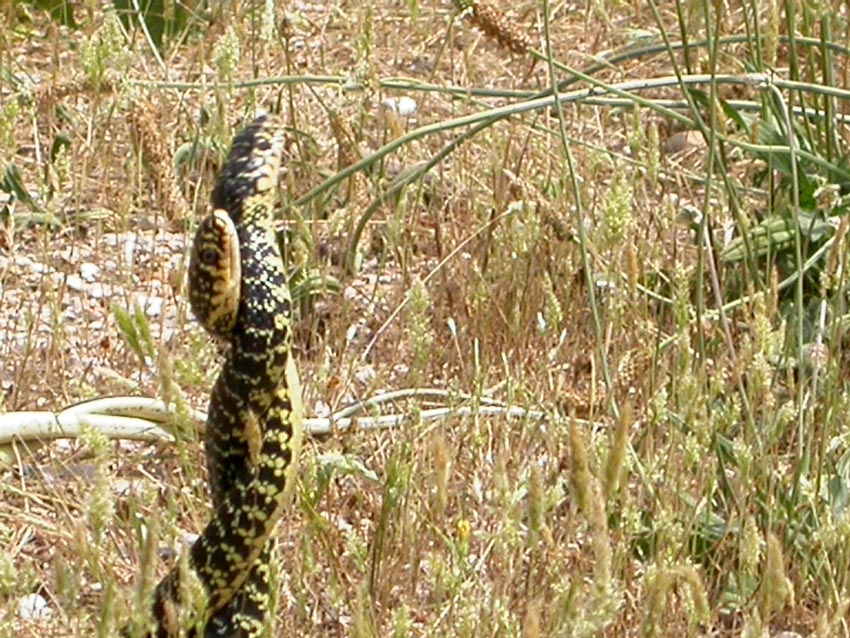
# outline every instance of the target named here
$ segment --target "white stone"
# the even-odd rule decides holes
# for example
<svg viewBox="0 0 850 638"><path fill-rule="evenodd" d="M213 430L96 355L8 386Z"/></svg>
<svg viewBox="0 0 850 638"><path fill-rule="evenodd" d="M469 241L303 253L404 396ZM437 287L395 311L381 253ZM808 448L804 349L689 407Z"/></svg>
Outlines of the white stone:
<svg viewBox="0 0 850 638"><path fill-rule="evenodd" d="M84 262L80 264L79 271L80 275L85 282L93 283L97 278L100 272L100 268L97 264L90 262Z"/></svg>
<svg viewBox="0 0 850 638"><path fill-rule="evenodd" d="M382 101L382 106L397 113L404 118L412 115L418 110L418 103L413 99L407 96L403 96L398 98L388 98Z"/></svg>
<svg viewBox="0 0 850 638"><path fill-rule="evenodd" d="M25 620L46 619L52 617L52 611L49 606L48 601L39 594L33 593L22 597L19 601L19 617Z"/></svg>

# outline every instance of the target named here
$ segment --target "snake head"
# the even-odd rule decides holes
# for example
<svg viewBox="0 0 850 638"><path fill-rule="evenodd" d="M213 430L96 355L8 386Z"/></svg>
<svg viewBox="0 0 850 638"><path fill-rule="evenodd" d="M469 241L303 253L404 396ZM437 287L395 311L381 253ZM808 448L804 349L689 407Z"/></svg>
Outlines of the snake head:
<svg viewBox="0 0 850 638"><path fill-rule="evenodd" d="M195 316L205 329L215 336L228 341L236 323L240 301L241 270L239 241L236 228L230 216L224 210L215 210L199 223L194 239L189 264L189 302Z"/></svg>
<svg viewBox="0 0 850 638"><path fill-rule="evenodd" d="M269 114L262 114L237 134L233 141L227 160L220 173L211 197L214 208L226 210L237 225L251 223L246 217L260 218L264 223L271 219L284 144L283 128L279 117Z"/></svg>

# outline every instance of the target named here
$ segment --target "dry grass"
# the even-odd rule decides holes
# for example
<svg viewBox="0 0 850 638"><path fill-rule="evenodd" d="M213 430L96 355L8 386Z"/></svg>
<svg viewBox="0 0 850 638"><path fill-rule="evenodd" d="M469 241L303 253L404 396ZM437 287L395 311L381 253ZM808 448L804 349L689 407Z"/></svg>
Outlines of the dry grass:
<svg viewBox="0 0 850 638"><path fill-rule="evenodd" d="M287 250L293 263L343 285L303 305L297 344L308 413L324 413L388 388L437 387L499 398L552 415L543 422L471 417L411 425L383 433L355 432L310 442L304 452L298 503L279 531L277 635L320 636L757 636L782 629L847 636L849 517L825 493L844 480L848 443L839 327L817 394L786 360L795 353L795 323L781 314L776 271L764 266L761 288L730 266L718 274L726 302L745 292L747 301L717 321L709 273L691 229L675 220L686 203L711 215L720 242L738 204L748 220L767 201L765 191L747 187L759 163L739 154L727 172L738 186L724 184L702 138L683 138L672 120L648 109L580 104L525 113L487 127L405 191L376 208L359 243L356 274L341 267L362 213L398 178L436 155L458 132L444 130L412 141L302 206L291 205L328 178L411 130L508 102L505 98L386 88L399 75L443 87L544 91L552 84L546 62L525 53L526 39L508 33L499 44L485 34L506 18L485 11L484 33L445 3L285 3L269 18L229 4L164 55L162 69L139 31L125 42L112 15L98 8L72 32L26 4L0 11L0 145L35 202L0 210L0 410L46 409L102 395L135 393L183 400L202 409L218 363L215 348L188 315L184 284L187 244L194 221L205 210L214 172L235 129L257 108L283 110L291 131L283 185ZM137 592L166 567L155 551L201 529L207 515L202 446L191 433L170 447L108 442L93 433L81 440L16 451L17 461L3 472L0 502L0 636L112 636L138 605ZM592 3L580 10L552 2L549 22L554 60L577 68L659 26L643 4ZM628 61L593 75L607 82L672 74L671 58L663 53ZM740 72L745 45L730 45L716 61L702 48L688 58L693 71ZM509 6L536 48L542 49L543 6L522 1ZM33 592L47 599L49 618L21 619L19 602ZM741 33L751 6L731 8L718 30ZM404 94L417 100L416 115L402 117L386 104ZM118 324L123 309L142 335L136 347ZM325 452L337 452L366 469L328 466ZM720 88L724 98L753 98L754 88ZM659 17L670 34L679 30L674 7ZM694 33L705 34L700 7L691 7ZM680 99L678 86L646 97ZM828 325L844 311L837 294ZM759 24L770 36L770 11ZM571 172L561 133L569 137ZM833 26L847 34L846 15ZM318 76L349 78L345 86Z"/></svg>

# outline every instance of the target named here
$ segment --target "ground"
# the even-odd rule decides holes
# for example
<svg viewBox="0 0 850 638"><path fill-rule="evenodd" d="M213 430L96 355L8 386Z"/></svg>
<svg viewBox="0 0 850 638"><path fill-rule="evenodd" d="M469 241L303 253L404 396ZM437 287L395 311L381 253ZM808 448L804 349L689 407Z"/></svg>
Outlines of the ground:
<svg viewBox="0 0 850 638"><path fill-rule="evenodd" d="M319 418L392 390L435 389L378 406L411 417L394 429L357 428L309 438L303 453L297 497L281 527L275 574L278 590L275 636L763 636L785 631L846 636L850 534L845 508L850 480L842 351L844 316L844 230L819 208L825 226L796 224L800 255L757 224L774 219L797 179L764 155L773 99L768 84L744 76L762 70L810 84L812 91L776 85L790 106L844 113L839 88L821 103L820 87L847 87L846 50L818 48L820 36L840 44L848 35L846 9L803 4L800 18L771 2L753 19L749 6L618 3L461 3L376 0L369 2L218 4L146 24L117 18L110 4L76 3L74 27L26 2L0 8L0 137L5 171L0 191L0 412L55 410L95 397L133 395L161 398L203 411L222 355L187 310L185 270L194 224L207 210L211 186L233 133L258 110L281 112L287 124L287 147L280 189L280 230L298 301L296 346L308 416ZM200 423L178 417L167 443L109 440L96 431L49 443L19 436L5 450L0 513L0 636L112 636L141 605L137 598L209 516ZM841 211L843 129L798 118L800 149L831 166L816 197ZM604 94L569 73L580 69L607 84L657 80L651 88ZM683 53L672 44L685 32L692 40L748 35ZM571 79L562 106L528 101L551 90L552 82ZM686 94L677 77L733 73L725 85L702 81ZM490 400L521 409L512 416L480 410ZM431 420L427 409L462 405L469 409ZM810 246L827 246L812 266L803 266ZM781 39L796 30L815 45ZM156 46L163 23L175 32ZM35 593L45 608L27 612Z"/></svg>

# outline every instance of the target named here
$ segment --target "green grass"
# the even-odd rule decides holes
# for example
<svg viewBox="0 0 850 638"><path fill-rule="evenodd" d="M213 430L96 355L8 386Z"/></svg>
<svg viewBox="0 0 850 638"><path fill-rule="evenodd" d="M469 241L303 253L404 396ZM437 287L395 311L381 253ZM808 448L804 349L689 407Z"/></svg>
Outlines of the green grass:
<svg viewBox="0 0 850 638"><path fill-rule="evenodd" d="M52 409L93 396L139 392L204 409L218 354L188 314L184 285L186 245L233 132L257 107L282 111L290 131L281 190L281 235L299 285L298 352L308 414L325 413L391 388L438 387L544 411L546 420L459 415L435 422L415 418L434 404L413 396L399 406L415 417L395 431L336 434L305 446L297 502L279 531L277 636L760 636L786 630L817 636L850 636L846 621L850 568L850 450L845 365L848 167L846 156L848 17L826 3L591 3L585 7L543 2L506 3L517 32L531 36L531 49L511 52L489 34L486 9L461 19L446 3L374 2L279 6L273 14L220 4L162 23L119 20L105 7L76 8L76 29L26 2L0 10L0 145L0 308L0 407L5 410ZM0 487L0 636L114 636L167 565L158 551L201 529L207 516L201 442L188 424L174 446L107 442L95 436L29 450L22 444ZM50 618L21 620L18 603L31 592L47 599ZM414 117L399 116L384 101L406 95L417 101ZM99 267L95 280L78 283L86 263Z"/></svg>

